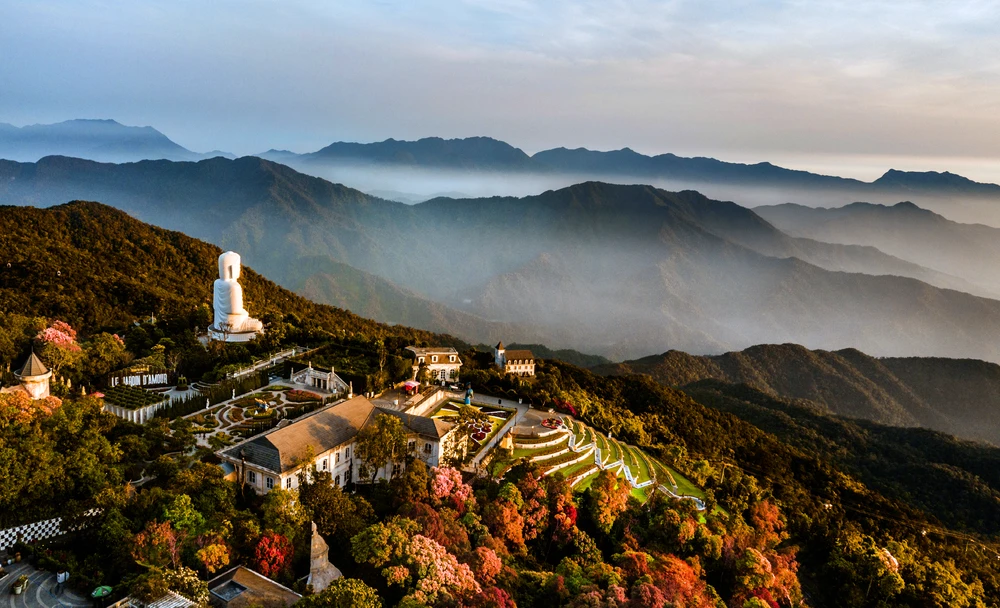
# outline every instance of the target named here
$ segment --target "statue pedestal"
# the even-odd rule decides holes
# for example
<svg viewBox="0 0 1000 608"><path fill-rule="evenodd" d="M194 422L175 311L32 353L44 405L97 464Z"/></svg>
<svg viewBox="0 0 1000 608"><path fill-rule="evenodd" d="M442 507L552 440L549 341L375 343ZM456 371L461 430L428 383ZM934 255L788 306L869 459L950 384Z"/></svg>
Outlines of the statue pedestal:
<svg viewBox="0 0 1000 608"><path fill-rule="evenodd" d="M219 329L214 326L208 326L207 330L210 339L218 341L235 342L247 342L264 332L262 329L254 329L242 331L224 331Z"/></svg>

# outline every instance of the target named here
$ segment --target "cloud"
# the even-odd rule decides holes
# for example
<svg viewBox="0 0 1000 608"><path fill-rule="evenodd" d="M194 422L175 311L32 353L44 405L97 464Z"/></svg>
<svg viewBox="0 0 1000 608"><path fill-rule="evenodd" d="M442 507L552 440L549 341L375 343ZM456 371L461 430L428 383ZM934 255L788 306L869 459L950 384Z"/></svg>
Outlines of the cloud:
<svg viewBox="0 0 1000 608"><path fill-rule="evenodd" d="M105 116L136 124L153 124L194 149L226 148L249 153L276 146L309 151L337 139L373 140L391 137L494 135L530 150L565 144L713 155L831 154L996 156L1000 149L1000 36L1000 8L990 2L851 1L721 2L678 0L387 2L166 2L116 4L48 1L5 5L0 27L1 119L17 122L49 121L80 116Z"/></svg>

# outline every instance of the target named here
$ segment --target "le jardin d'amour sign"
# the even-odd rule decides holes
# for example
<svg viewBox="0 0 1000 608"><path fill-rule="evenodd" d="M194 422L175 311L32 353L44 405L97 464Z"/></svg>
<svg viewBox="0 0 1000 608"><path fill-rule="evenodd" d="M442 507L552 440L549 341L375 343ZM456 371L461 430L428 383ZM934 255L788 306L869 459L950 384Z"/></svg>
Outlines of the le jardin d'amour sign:
<svg viewBox="0 0 1000 608"><path fill-rule="evenodd" d="M174 381L173 374L167 370L163 369L136 368L122 370L109 375L108 380L108 386L112 388L121 385L136 387L142 387L165 386L172 385Z"/></svg>

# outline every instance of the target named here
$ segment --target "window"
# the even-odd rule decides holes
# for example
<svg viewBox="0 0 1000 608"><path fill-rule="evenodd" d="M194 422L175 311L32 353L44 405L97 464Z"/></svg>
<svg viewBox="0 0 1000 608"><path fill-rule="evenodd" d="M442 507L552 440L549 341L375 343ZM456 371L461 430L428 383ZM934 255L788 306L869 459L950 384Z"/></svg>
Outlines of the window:
<svg viewBox="0 0 1000 608"><path fill-rule="evenodd" d="M345 451L345 459L349 459L350 457L350 447L347 447Z"/></svg>
<svg viewBox="0 0 1000 608"><path fill-rule="evenodd" d="M416 445L415 447L416 441L412 439L408 441L407 451L410 452L414 452L416 449Z"/></svg>
<svg viewBox="0 0 1000 608"><path fill-rule="evenodd" d="M430 454L432 450L432 444L428 442L424 444L424 448L423 450L425 454Z"/></svg>
<svg viewBox="0 0 1000 608"><path fill-rule="evenodd" d="M252 484L256 484L256 472L251 470L247 472L247 481Z"/></svg>
<svg viewBox="0 0 1000 608"><path fill-rule="evenodd" d="M401 472L402 468L400 463L394 463L392 467L392 476L394 477L398 476Z"/></svg>
<svg viewBox="0 0 1000 608"><path fill-rule="evenodd" d="M349 470L345 471L344 478L344 484L349 483L352 477L352 469L347 469Z"/></svg>
<svg viewBox="0 0 1000 608"><path fill-rule="evenodd" d="M425 362L425 358L423 357L419 357L419 363L423 363Z"/></svg>
<svg viewBox="0 0 1000 608"><path fill-rule="evenodd" d="M328 459L323 459L322 464L322 470L324 471L328 470Z"/></svg>
<svg viewBox="0 0 1000 608"><path fill-rule="evenodd" d="M286 489L292 489L293 478L289 476L286 480Z"/></svg>
<svg viewBox="0 0 1000 608"><path fill-rule="evenodd" d="M341 477L338 473L338 475L336 475L334 481L335 485L339 487L341 484Z"/></svg>
<svg viewBox="0 0 1000 608"><path fill-rule="evenodd" d="M455 362L455 357L454 355L450 355L449 357L449 361L451 362Z"/></svg>
<svg viewBox="0 0 1000 608"><path fill-rule="evenodd" d="M272 489L274 485L274 481L272 477L266 477L265 482L267 489Z"/></svg>
<svg viewBox="0 0 1000 608"><path fill-rule="evenodd" d="M431 359L433 363L436 363L438 361L438 357L437 355L433 355Z"/></svg>
<svg viewBox="0 0 1000 608"><path fill-rule="evenodd" d="M338 452L336 453L335 454L335 464L339 464L340 462L340 453Z"/></svg>

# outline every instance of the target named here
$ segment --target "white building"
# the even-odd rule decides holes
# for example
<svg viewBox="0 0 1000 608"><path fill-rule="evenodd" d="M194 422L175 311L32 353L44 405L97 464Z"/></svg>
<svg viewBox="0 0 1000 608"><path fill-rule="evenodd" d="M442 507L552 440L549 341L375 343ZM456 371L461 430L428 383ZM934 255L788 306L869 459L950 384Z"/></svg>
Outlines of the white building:
<svg viewBox="0 0 1000 608"><path fill-rule="evenodd" d="M311 361L307 367L294 371L290 375L290 379L292 383L305 385L317 390L337 394L345 394L349 392L349 385L335 373L333 369L328 369L317 367L313 367Z"/></svg>
<svg viewBox="0 0 1000 608"><path fill-rule="evenodd" d="M422 364L426 366L431 382L455 382L459 380L460 370L462 362L457 350L450 347L410 347L406 349L414 354L414 361L412 366L413 374L415 380Z"/></svg>
<svg viewBox="0 0 1000 608"><path fill-rule="evenodd" d="M0 389L3 393L24 392L33 400L43 399L50 396L50 381L52 373L33 352L23 366L14 373L20 384L11 387Z"/></svg>
<svg viewBox="0 0 1000 608"><path fill-rule="evenodd" d="M501 340L494 349L495 364L506 374L510 374L518 376L535 376L535 357L530 350L506 350Z"/></svg>
<svg viewBox="0 0 1000 608"><path fill-rule="evenodd" d="M298 471L307 463L306 458L312 453L312 462L319 472L329 472L334 484L342 487L353 479L358 479L361 462L355 455L355 439L360 430L373 422L378 413L400 417L408 434L407 441L408 452L431 466L438 465L444 451L449 449L454 424L443 420L405 414L394 410L379 408L362 396L327 406L287 425L281 426L218 453L222 460L231 467L236 481L241 479L258 493L263 494L276 487L291 489L298 488ZM376 477L388 478L390 471L381 466ZM398 473L403 461L389 465Z"/></svg>

